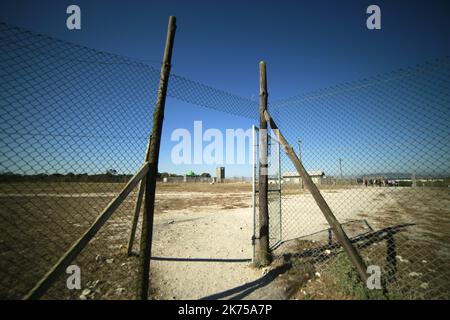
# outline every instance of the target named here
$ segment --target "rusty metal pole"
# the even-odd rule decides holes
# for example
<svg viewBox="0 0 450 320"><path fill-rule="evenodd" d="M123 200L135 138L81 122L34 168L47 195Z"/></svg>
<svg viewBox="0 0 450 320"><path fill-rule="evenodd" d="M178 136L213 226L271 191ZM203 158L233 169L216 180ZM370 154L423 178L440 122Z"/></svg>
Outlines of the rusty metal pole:
<svg viewBox="0 0 450 320"><path fill-rule="evenodd" d="M169 19L167 35L162 67L161 68L160 80L155 108L153 116L152 138L150 145L150 156L149 161L150 167L146 179L144 209L140 247L139 277L137 287L137 294L140 299L147 300L150 281L150 264L152 241L154 211L156 184L156 180L158 169L158 162L164 114L165 103L171 65L171 61L176 25L176 18L170 15Z"/></svg>
<svg viewBox="0 0 450 320"><path fill-rule="evenodd" d="M267 109L268 99L267 85L266 66L265 62L261 61L259 65L260 77L260 108L259 155L259 185L258 189L259 201L259 232L257 241L255 265L261 266L265 266L270 263L269 240L269 224L268 201L268 141L267 122L264 114Z"/></svg>

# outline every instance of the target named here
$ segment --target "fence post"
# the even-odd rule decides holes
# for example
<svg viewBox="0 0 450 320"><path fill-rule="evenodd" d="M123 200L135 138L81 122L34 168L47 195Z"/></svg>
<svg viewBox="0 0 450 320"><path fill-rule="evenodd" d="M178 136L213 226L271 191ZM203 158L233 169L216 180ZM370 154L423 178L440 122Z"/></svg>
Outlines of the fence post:
<svg viewBox="0 0 450 320"><path fill-rule="evenodd" d="M260 117L259 146L259 189L258 193L259 197L259 232L257 242L255 264L259 266L265 266L270 263L269 240L269 225L268 202L268 139L267 122L265 118L264 113L267 109L268 94L267 89L266 64L262 60L259 65L260 77Z"/></svg>
<svg viewBox="0 0 450 320"><path fill-rule="evenodd" d="M152 241L155 197L156 185L156 178L158 170L158 162L163 122L166 96L170 72L171 62L176 25L176 18L170 15L169 19L167 35L163 61L161 68L160 80L153 118L152 137L150 145L150 156L149 161L150 167L146 179L145 192L144 209L140 247L139 270L137 289L137 294L140 299L144 300L148 300L148 292L150 280L150 264Z"/></svg>
<svg viewBox="0 0 450 320"><path fill-rule="evenodd" d="M138 193L135 204L134 211L134 215L132 221L130 234L127 251L129 257L132 253L133 246L135 238L135 235L139 218L139 215L141 210L141 206L144 194L146 182L146 177L144 177L139 185ZM151 141L151 135L148 140L148 141L144 158L144 163L149 161L149 153Z"/></svg>
<svg viewBox="0 0 450 320"><path fill-rule="evenodd" d="M50 287L66 269L68 265L72 262L85 247L94 237L101 228L123 202L135 187L147 174L149 170L149 164L146 162L128 182L120 192L106 207L100 214L94 222L89 228L64 254L56 263L27 294L24 298L25 300L32 299L40 299Z"/></svg>
<svg viewBox="0 0 450 320"><path fill-rule="evenodd" d="M253 218L253 234L252 238L253 260L254 264L256 261L256 169L256 153L257 155L256 146L257 146L256 139L256 126L252 124L252 196Z"/></svg>
<svg viewBox="0 0 450 320"><path fill-rule="evenodd" d="M339 222L336 218L317 187L314 183L295 153L293 148L288 143L280 131L273 119L267 111L264 112L267 123L268 121L272 129L276 134L279 141L283 144L285 151L299 174L305 181L305 185L310 192L318 206L322 212L335 235L341 245L360 276L361 280L366 281L368 276L366 272L367 268L363 259L353 245Z"/></svg>

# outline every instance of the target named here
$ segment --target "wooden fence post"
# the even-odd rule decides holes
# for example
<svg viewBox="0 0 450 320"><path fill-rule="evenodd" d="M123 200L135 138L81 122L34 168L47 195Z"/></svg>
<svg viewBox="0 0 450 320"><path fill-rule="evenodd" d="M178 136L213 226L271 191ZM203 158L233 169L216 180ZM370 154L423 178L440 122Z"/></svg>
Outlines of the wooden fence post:
<svg viewBox="0 0 450 320"><path fill-rule="evenodd" d="M120 192L106 207L100 214L94 222L89 228L64 254L56 263L27 294L24 298L25 300L32 299L40 299L50 287L66 269L68 265L72 262L106 222L123 202L135 187L147 174L149 170L149 164L147 161L128 182Z"/></svg>
<svg viewBox="0 0 450 320"><path fill-rule="evenodd" d="M353 245L339 222L334 215L327 203L298 158L293 149L281 133L279 129L267 110L264 112L266 121L267 121L279 140L283 145L288 156L299 174L305 182L305 185L310 192L334 233L339 242L360 276L361 280L366 281L368 277L366 273L367 269L364 261Z"/></svg>
<svg viewBox="0 0 450 320"><path fill-rule="evenodd" d="M135 238L135 235L139 218L139 215L141 210L141 206L145 190L146 181L146 177L144 177L139 185L138 193L135 204L134 211L134 215L132 221L130 235L128 244L127 251L128 256L131 256L134 242ZM144 163L149 161L149 153L151 141L151 135L148 140L148 141L144 158Z"/></svg>
<svg viewBox="0 0 450 320"><path fill-rule="evenodd" d="M268 141L267 122L265 118L264 112L267 111L267 105L268 97L267 86L266 65L264 61L261 61L259 65L260 77L260 119L259 142L259 185L258 189L259 201L258 208L259 206L259 232L257 242L255 264L259 266L265 266L270 263L269 240L269 224L268 201Z"/></svg>
<svg viewBox="0 0 450 320"><path fill-rule="evenodd" d="M156 184L156 180L158 169L158 162L164 114L165 103L170 73L171 61L176 25L176 18L170 15L169 19L167 35L163 61L161 68L160 80L157 98L153 116L152 137L150 147L150 157L149 161L150 167L146 179L144 209L140 247L139 277L137 286L138 290L137 294L140 299L144 300L148 300L148 292L150 280L150 264L152 240L155 198Z"/></svg>

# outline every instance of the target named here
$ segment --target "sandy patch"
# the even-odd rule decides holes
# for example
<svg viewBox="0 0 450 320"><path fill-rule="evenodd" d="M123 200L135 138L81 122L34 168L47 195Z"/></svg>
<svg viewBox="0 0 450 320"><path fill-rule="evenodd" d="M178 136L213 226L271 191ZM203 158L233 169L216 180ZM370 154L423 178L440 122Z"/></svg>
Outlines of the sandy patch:
<svg viewBox="0 0 450 320"><path fill-rule="evenodd" d="M251 237L253 225L252 210L248 208L228 209L229 210L209 208L195 211L188 210L178 211L170 211L157 217L155 221L155 240L153 248L152 272L154 276L153 285L157 293L154 299L197 299L238 286L257 279L262 273L250 266L252 255Z"/></svg>

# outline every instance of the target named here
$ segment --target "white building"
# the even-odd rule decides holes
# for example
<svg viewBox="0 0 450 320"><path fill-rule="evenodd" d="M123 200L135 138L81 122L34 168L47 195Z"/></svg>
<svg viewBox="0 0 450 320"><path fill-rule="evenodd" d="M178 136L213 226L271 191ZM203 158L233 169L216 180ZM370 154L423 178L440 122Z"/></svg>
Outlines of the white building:
<svg viewBox="0 0 450 320"><path fill-rule="evenodd" d="M298 173L299 172L292 172L288 171L283 173L283 183L301 184L302 180L302 179ZM325 175L324 171L320 170L315 170L313 171L307 171L314 183L320 185L322 180L323 179Z"/></svg>

